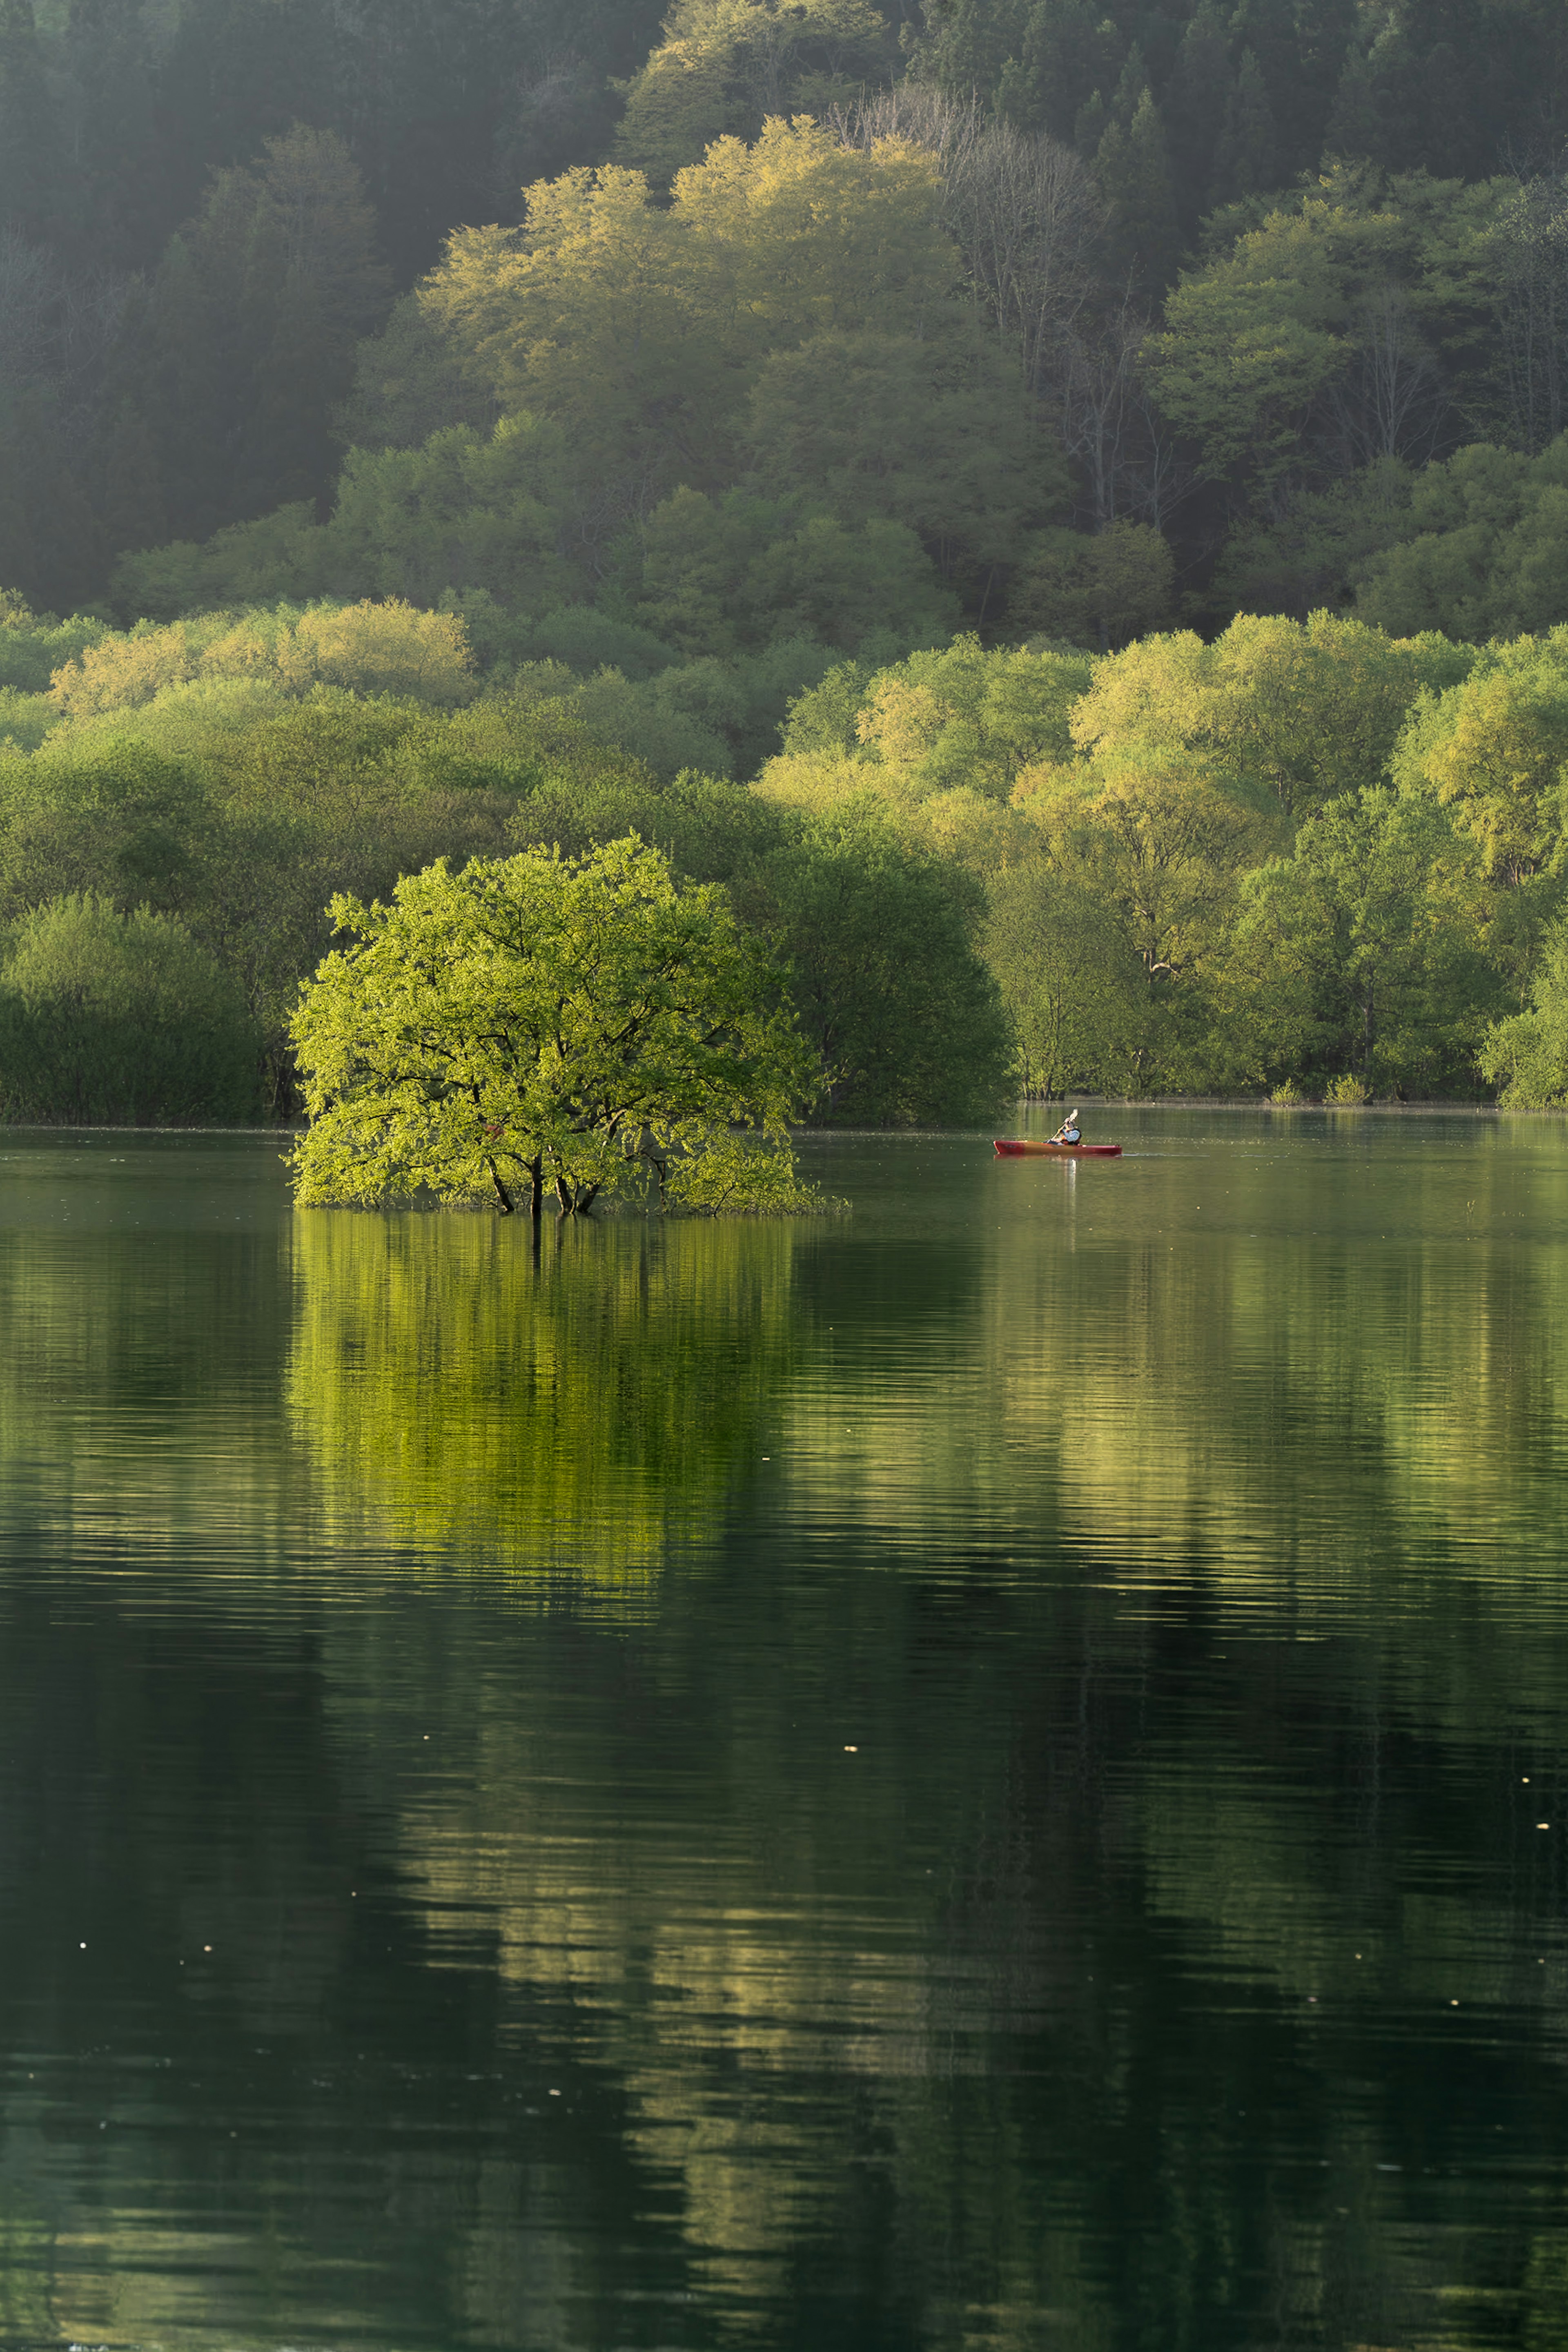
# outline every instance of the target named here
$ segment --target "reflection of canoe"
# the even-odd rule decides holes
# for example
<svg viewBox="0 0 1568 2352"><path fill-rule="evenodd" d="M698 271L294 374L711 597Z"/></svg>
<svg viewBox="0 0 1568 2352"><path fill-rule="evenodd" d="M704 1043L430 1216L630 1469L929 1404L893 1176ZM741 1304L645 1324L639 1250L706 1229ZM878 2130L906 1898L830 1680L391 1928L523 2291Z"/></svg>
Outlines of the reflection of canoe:
<svg viewBox="0 0 1568 2352"><path fill-rule="evenodd" d="M1010 1140L996 1139L994 1149L998 1156L1060 1154L1069 1156L1092 1156L1121 1157L1123 1147L1117 1145L1077 1145L1046 1140Z"/></svg>

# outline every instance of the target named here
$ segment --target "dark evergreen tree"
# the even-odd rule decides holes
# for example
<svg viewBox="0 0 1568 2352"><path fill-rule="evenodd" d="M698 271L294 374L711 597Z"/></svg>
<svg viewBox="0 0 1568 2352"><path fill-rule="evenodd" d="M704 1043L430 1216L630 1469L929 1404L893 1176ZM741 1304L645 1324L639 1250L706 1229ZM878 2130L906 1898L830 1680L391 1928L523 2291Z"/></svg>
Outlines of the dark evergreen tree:
<svg viewBox="0 0 1568 2352"><path fill-rule="evenodd" d="M1150 87L1148 74L1141 47L1134 41L1128 49L1116 81L1110 105L1111 120L1125 130L1130 129L1141 101Z"/></svg>
<svg viewBox="0 0 1568 2352"><path fill-rule="evenodd" d="M1096 174L1111 214L1103 240L1104 267L1114 283L1131 289L1152 304L1175 278L1182 247L1163 121L1151 91L1145 86L1127 129L1113 120L1103 135L1096 160Z"/></svg>
<svg viewBox="0 0 1568 2352"><path fill-rule="evenodd" d="M115 383L125 413L115 429L155 451L158 489L172 536L193 539L287 501L325 497L336 465L329 418L350 389L358 339L380 323L391 297L391 278L375 256L373 217L344 144L336 135L300 129L268 143L260 170L219 173L199 215L172 241L144 299L128 324L126 358Z"/></svg>
<svg viewBox="0 0 1568 2352"><path fill-rule="evenodd" d="M171 241L152 284L128 317L120 367L128 428L145 437L155 454L157 492L172 538L203 536L225 519L224 487L233 458L231 322L215 313L199 257L200 238L177 235Z"/></svg>
<svg viewBox="0 0 1568 2352"><path fill-rule="evenodd" d="M1442 176L1484 177L1521 160L1540 165L1562 152L1563 108L1568 100L1568 11L1555 0L1424 0L1424 5L1391 12L1357 61L1348 58L1335 102L1328 143L1343 152L1355 152L1345 142L1353 138L1365 142L1363 152L1386 170L1427 169Z"/></svg>
<svg viewBox="0 0 1568 2352"><path fill-rule="evenodd" d="M0 582L19 592L36 607L63 613L72 611L90 595L101 576L103 555L99 526L78 470L72 439L47 390L39 387L6 403L0 419Z"/></svg>
<svg viewBox="0 0 1568 2352"><path fill-rule="evenodd" d="M1260 67L1250 49L1243 52L1227 104L1223 128L1217 149L1213 201L1217 205L1279 188L1286 177L1278 131Z"/></svg>
<svg viewBox="0 0 1568 2352"><path fill-rule="evenodd" d="M137 0L71 0L62 49L72 97L69 157L71 189L69 205L73 240L81 255L130 271L152 260L168 232L170 196L162 146L153 120L153 73L144 21Z"/></svg>
<svg viewBox="0 0 1568 2352"><path fill-rule="evenodd" d="M1232 87L1228 32L1216 0L1202 0L1186 27L1172 78L1166 112L1174 184L1184 229L1190 237L1215 183L1217 152Z"/></svg>
<svg viewBox="0 0 1568 2352"><path fill-rule="evenodd" d="M125 551L161 545L175 534L171 531L157 438L141 407L123 396L115 403L105 402L87 462L87 482L105 559Z"/></svg>
<svg viewBox="0 0 1568 2352"><path fill-rule="evenodd" d="M1302 118L1301 127L1301 169L1314 168L1326 145L1326 131L1348 58L1359 41L1360 14L1355 0L1313 0L1298 11L1299 83Z"/></svg>
<svg viewBox="0 0 1568 2352"><path fill-rule="evenodd" d="M0 0L0 221L38 235L57 226L61 170L58 121L45 70L32 0Z"/></svg>
<svg viewBox="0 0 1568 2352"><path fill-rule="evenodd" d="M1325 158L1368 159L1377 152L1381 144L1375 75L1366 50L1354 43L1346 52L1325 130L1324 151Z"/></svg>
<svg viewBox="0 0 1568 2352"><path fill-rule="evenodd" d="M1300 170L1313 165L1321 150L1327 93L1316 103L1303 76L1301 48L1298 33L1296 0L1241 0L1232 23L1233 53L1237 61L1239 82L1245 55L1251 54L1272 121L1275 143L1270 177L1260 184L1274 187L1290 184Z"/></svg>
<svg viewBox="0 0 1568 2352"><path fill-rule="evenodd" d="M1422 64L1418 106L1420 124L1418 163L1439 176L1478 177L1497 170L1506 159L1494 149L1489 154L1488 117L1493 107L1477 110L1460 54L1450 42L1438 40L1427 51Z"/></svg>
<svg viewBox="0 0 1568 2352"><path fill-rule="evenodd" d="M1020 53L1006 61L998 80L998 109L1022 129L1045 131L1064 141L1072 140L1078 114L1096 89L1114 87L1121 68L1123 41L1117 28L1091 0L1036 0L1026 22Z"/></svg>
<svg viewBox="0 0 1568 2352"><path fill-rule="evenodd" d="M1082 155L1097 155L1107 127L1108 112L1101 89L1096 88L1078 111L1074 121L1073 142Z"/></svg>
<svg viewBox="0 0 1568 2352"><path fill-rule="evenodd" d="M978 94L994 99L1009 64L1025 57L1029 15L1028 0L925 0L925 20L922 34L912 45L912 64L917 75L956 95ZM1039 90L1015 96L1016 118L1027 128L1037 127L1032 109L1040 101Z"/></svg>
<svg viewBox="0 0 1568 2352"><path fill-rule="evenodd" d="M213 169L251 163L267 138L286 132L293 123L325 124L332 119L334 97L325 11L320 0L186 0L159 78L156 117L169 175L170 226L196 211Z"/></svg>

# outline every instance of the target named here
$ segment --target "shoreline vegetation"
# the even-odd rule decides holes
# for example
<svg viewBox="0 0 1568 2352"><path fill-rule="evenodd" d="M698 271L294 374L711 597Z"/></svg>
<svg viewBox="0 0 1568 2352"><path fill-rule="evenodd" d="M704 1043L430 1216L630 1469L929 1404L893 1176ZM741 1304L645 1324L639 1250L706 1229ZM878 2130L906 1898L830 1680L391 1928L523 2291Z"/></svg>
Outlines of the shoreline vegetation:
<svg viewBox="0 0 1568 2352"><path fill-rule="evenodd" d="M1551 1119L1568 1116L1568 1103L1525 1107L1439 1097L1405 1100L1377 1099L1349 1105L1313 1100L1281 1104L1266 1096L1095 1097L1083 1089L1071 1089L1073 1097L1089 1111L1207 1111L1228 1114L1269 1112L1405 1117ZM170 1137L193 1140L204 1137L245 1138L260 1143L301 1140L309 1131L308 1123L228 1126L201 1122L128 1126L122 1123L25 1120L0 1115L0 1133L112 1138ZM1002 1106L991 1122L967 1127L831 1128L789 1122L782 1131L795 1142L826 1145L872 1140L913 1145L934 1139L989 1141L997 1120L1019 1119L1055 1108L1066 1096L1047 1101L1034 1097Z"/></svg>
<svg viewBox="0 0 1568 2352"><path fill-rule="evenodd" d="M291 0L287 70L249 0L121 1L115 21L17 2L0 50L0 1117L123 1125L298 1121L311 1084L298 1024L343 950L342 910L519 860L584 861L632 844L727 912L810 1066L810 1119L827 1128L984 1127L1016 1098L1560 1105L1568 1091L1568 178L1553 124L1568 99L1568 19L1532 0L1485 0L1439 43L1399 8L1149 12L1116 0L1094 28L1074 0L934 0L895 30L866 0L677 0L669 18L618 0L556 25L481 0L439 47L377 50L373 99L326 0ZM459 91L501 91L481 125Z"/></svg>
<svg viewBox="0 0 1568 2352"><path fill-rule="evenodd" d="M368 602L257 609L99 636L52 674L49 724L34 748L0 744L0 1104L10 1116L134 1124L296 1119L302 1106L294 1010L352 903L373 908L417 877L542 854L571 863L640 842L687 888L716 893L768 967L814 1070L813 1125L981 1126L1017 1097L1374 1102L1481 1098L1540 1107L1568 1094L1568 628L1479 646L1430 633L1405 640L1335 615L1239 617L1213 640L1170 631L1099 656L1045 641L988 646L971 633L876 665L851 656L783 701L777 748L750 778L656 765L622 701L607 720L592 700L612 676L554 665L481 675L460 617ZM13 606L0 645L17 662L53 628Z"/></svg>

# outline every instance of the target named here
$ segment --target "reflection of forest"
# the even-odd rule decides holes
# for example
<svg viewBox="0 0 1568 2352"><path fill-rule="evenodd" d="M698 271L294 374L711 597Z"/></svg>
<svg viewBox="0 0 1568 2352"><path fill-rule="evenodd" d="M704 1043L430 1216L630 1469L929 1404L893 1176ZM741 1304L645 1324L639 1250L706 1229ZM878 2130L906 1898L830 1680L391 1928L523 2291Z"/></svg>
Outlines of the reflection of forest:
<svg viewBox="0 0 1568 2352"><path fill-rule="evenodd" d="M296 1432L329 1481L331 1512L387 1542L444 1547L531 1571L568 1570L609 1583L660 1564L669 1535L706 1526L755 1453L757 1433L790 1360L792 1265L804 1227L795 1221L655 1224L641 1219L549 1225L535 1260L526 1219L504 1225L493 1218L313 1213L297 1219L295 1250L300 1308L287 1388Z"/></svg>
<svg viewBox="0 0 1568 2352"><path fill-rule="evenodd" d="M144 1565L178 1547L184 1558L239 1543L252 1569L270 1559L292 1513L287 1443L274 1407L279 1360L287 1343L289 1303L273 1222L254 1228L230 1213L230 1230L92 1219L103 1178L92 1164L53 1187L74 1213L45 1224L17 1214L14 1194L0 1211L0 1549L14 1553L23 1539L75 1556Z"/></svg>
<svg viewBox="0 0 1568 2352"><path fill-rule="evenodd" d="M1568 1951L1554 1923L1515 1933L1543 1889L1494 1867L1511 1826L1492 1758L1514 1709L1562 1703L1554 1595L1518 1590L1523 1550L1562 1508L1552 1429L1518 1401L1549 1397L1562 1348L1558 1259L1446 1228L1447 1198L1405 1204L1423 1239L1385 1255L1343 1232L1316 1255L1279 1246L1313 1204L1281 1199L1279 1167L1231 1170L1222 1233L1096 1232L1079 1193L1071 1223L857 1263L814 1264L803 1287L814 1305L771 1441L793 1526L842 1570L905 1569L834 1586L829 1630L816 1578L762 1546L716 1586L669 1585L645 1647L583 1721L581 1683L476 1673L472 1780L404 1815L399 1853L434 1921L493 1920L499 1973L522 2001L558 2000L593 2032L629 2103L627 2146L679 2178L683 2235L706 2291L739 2301L783 2294L826 2205L851 2204L854 2164L873 2164L894 2204L899 2273L931 2326L978 2296L998 2341L1030 2341L1031 2314L1067 2303L1082 2342L1112 2340L1123 2295L1103 2269L1128 2197L1145 2231L1134 2279L1151 2313L1187 2296L1191 2321L1277 2272L1282 2305L1389 2341L1454 2273L1394 2185L1421 2145L1457 2163L1482 2125L1418 2034L1398 2033L1384 2094L1352 2090L1364 2057L1303 2033L1296 2003L1508 2005L1530 2070L1559 2086ZM1282 2172L1260 2158L1242 2117L1281 2111ZM652 1756L664 1758L643 1831L632 1798ZM1300 2164L1329 2170L1333 2198L1299 2195ZM1523 2126L1546 2158L1551 2091ZM1485 1454L1480 1543L1466 1465ZM1049 2115L1013 2071L1056 2085ZM1186 1989L1203 1977L1231 1988L1211 2004ZM1511 1215L1506 1181L1482 1231Z"/></svg>
<svg viewBox="0 0 1568 2352"><path fill-rule="evenodd" d="M0 1609L0 2318L19 2339L539 2344L810 2342L828 2352L1396 2347L1562 2341L1564 1847L1532 1824L1568 1816L1561 1558L1564 1256L1551 1228L1562 1179L1499 1149L1385 1171L1233 1154L1176 1215L1175 1177L997 1189L964 1221L973 1174L955 1145L953 1212L820 1226L601 1224L547 1235L537 1271L520 1220L312 1215L293 1220L293 1342L275 1236L168 1249L159 1237L0 1241L10 1351L0 1402L14 1539ZM31 1556L32 1526L67 1528L86 1577Z"/></svg>

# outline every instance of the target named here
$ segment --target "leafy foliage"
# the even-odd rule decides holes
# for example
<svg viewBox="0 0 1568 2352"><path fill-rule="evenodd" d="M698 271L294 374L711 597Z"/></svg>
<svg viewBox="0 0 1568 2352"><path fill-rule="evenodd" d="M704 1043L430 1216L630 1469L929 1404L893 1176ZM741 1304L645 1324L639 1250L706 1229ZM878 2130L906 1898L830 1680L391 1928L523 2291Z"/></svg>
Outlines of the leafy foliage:
<svg viewBox="0 0 1568 2352"><path fill-rule="evenodd" d="M141 625L125 635L105 634L53 673L49 699L70 719L92 716L149 702L169 687L233 678L269 686L298 698L323 685L378 695L406 695L436 703L465 701L475 689L463 625L453 615L423 611L395 600L390 603L320 606L300 612L281 604L273 610L204 614L199 621Z"/></svg>
<svg viewBox="0 0 1568 2352"><path fill-rule="evenodd" d="M107 898L69 896L45 901L10 928L0 963L0 1108L9 1118L77 1124L237 1123L254 1119L259 1111L258 1034L232 979L176 919L142 908L121 914Z"/></svg>
<svg viewBox="0 0 1568 2352"><path fill-rule="evenodd" d="M1486 445L1469 446L1444 463L1428 467L1411 483L1408 503L1397 518L1397 537L1352 568L1358 612L1392 633L1439 628L1452 636L1481 641L1552 626L1568 614L1568 436L1564 433L1534 458Z"/></svg>
<svg viewBox="0 0 1568 2352"><path fill-rule="evenodd" d="M1475 656L1438 637L1395 641L1363 625L1319 612L1302 625L1280 618L1240 615L1208 646L1191 633L1145 639L1102 665L1072 719L1072 738L1084 750L1104 752L1141 746L1176 752L1230 792L1300 817L1322 802L1380 781L1406 719L1423 689L1443 688L1463 675Z"/></svg>
<svg viewBox="0 0 1568 2352"><path fill-rule="evenodd" d="M793 843L775 853L760 880L784 933L790 994L827 1076L824 1116L840 1126L977 1125L991 1118L1010 1089L1013 1038L995 980L976 950L984 899L962 871L912 848L874 808L850 807L807 823Z"/></svg>
<svg viewBox="0 0 1568 2352"><path fill-rule="evenodd" d="M329 956L303 997L293 1027L312 1123L294 1159L302 1202L364 1201L423 1190L446 1199L470 1198L488 1184L509 1212L508 1178L529 1181L536 1207L549 1184L567 1213L655 1179L660 1198L703 1208L806 1206L785 1138L785 1120L812 1091L811 1066L787 1013L769 1005L774 973L713 886L678 886L662 855L631 836L575 860L528 851L505 861L476 861L455 877L444 862L400 882L391 907L338 898L331 911L355 943Z"/></svg>
<svg viewBox="0 0 1568 2352"><path fill-rule="evenodd" d="M992 881L985 940L986 955L1015 1027L1018 1077L1026 1095L1050 1098L1076 1087L1136 1091L1138 1055L1147 1028L1147 977L1134 950L1077 877L1040 861L1006 866Z"/></svg>
<svg viewBox="0 0 1568 2352"><path fill-rule="evenodd" d="M1505 980L1482 949L1475 879L1447 814L1430 800L1375 790L1332 803L1304 830L1292 857L1270 862L1248 878L1236 977L1248 1000L1262 1068L1298 1076L1333 1071L1362 1093L1428 1096L1463 1087L1474 1066L1485 1024L1505 996Z"/></svg>
<svg viewBox="0 0 1568 2352"><path fill-rule="evenodd" d="M1531 987L1529 1009L1500 1020L1490 1030L1479 1058L1485 1079L1500 1089L1500 1099L1505 1108L1537 1108L1559 1106L1568 1099L1568 927L1559 921L1548 939Z"/></svg>
<svg viewBox="0 0 1568 2352"><path fill-rule="evenodd" d="M664 37L627 88L627 104L614 142L616 155L667 186L685 164L723 134L754 138L770 116L784 118L850 102L869 76L880 79L893 62L886 21L862 0L678 0L664 22Z"/></svg>

